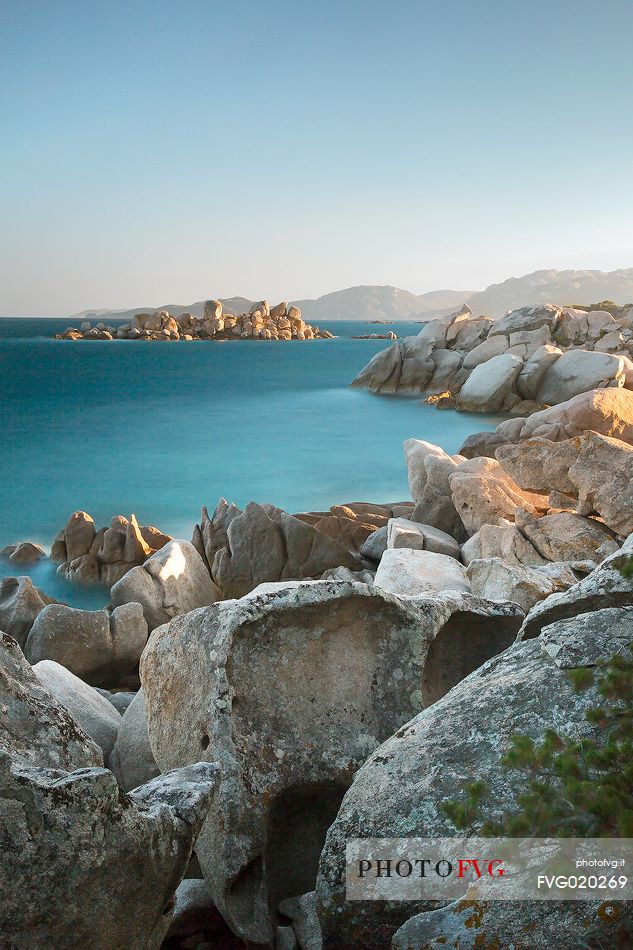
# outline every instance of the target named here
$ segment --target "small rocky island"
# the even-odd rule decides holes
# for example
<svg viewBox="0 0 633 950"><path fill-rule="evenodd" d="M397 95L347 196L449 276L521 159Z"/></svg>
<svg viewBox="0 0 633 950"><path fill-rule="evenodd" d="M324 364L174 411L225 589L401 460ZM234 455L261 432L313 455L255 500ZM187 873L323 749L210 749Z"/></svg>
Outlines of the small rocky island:
<svg viewBox="0 0 633 950"><path fill-rule="evenodd" d="M69 326L63 333L55 335L57 339L72 340L146 340L159 341L182 340L188 341L201 340L297 340L332 339L334 334L304 322L299 308L284 301L271 308L266 299L254 304L250 311L244 314L224 313L221 301L212 299L205 302L203 315L199 318L187 312L175 317L166 309L134 315L132 322L119 327L98 323L93 327L87 320L78 328Z"/></svg>
<svg viewBox="0 0 633 950"><path fill-rule="evenodd" d="M398 339L397 335L394 331L390 331L383 334L378 334L374 333L368 334L356 335L351 337L352 339L375 340L384 339L394 341Z"/></svg>

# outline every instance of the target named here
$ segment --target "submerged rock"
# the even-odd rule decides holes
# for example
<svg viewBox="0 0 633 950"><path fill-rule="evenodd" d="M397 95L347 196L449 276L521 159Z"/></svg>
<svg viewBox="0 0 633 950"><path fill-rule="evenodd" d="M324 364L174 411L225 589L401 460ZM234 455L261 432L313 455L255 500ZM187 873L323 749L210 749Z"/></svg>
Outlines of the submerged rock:
<svg viewBox="0 0 633 950"><path fill-rule="evenodd" d="M40 545L29 542L20 542L22 543L6 546L0 550L0 558L5 558L15 564L32 564L46 557L46 553Z"/></svg>

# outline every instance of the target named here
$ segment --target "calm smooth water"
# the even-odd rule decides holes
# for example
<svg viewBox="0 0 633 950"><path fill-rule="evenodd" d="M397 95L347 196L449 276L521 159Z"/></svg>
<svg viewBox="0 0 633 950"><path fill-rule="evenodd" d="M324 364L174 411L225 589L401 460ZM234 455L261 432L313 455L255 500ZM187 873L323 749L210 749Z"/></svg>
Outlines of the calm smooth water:
<svg viewBox="0 0 633 950"><path fill-rule="evenodd" d="M273 503L291 512L327 508L333 504L352 501L395 501L409 497L401 443L408 437L427 439L454 453L469 433L496 426L498 417L434 410L415 398L378 396L348 388L350 382L367 361L389 342L353 340L350 335L394 329L402 336L419 332L419 324L399 324L387 327L353 322L323 323L338 339L303 342L71 342L51 339L69 320L0 318L0 392L2 403L0 470L0 545L31 539L47 547L73 510L82 509L92 514L97 525L107 524L113 515L135 513L141 523L155 524L172 535L188 538L204 503L212 510L221 495L243 507L250 500ZM41 565L34 574L51 595L69 597L68 586L43 577ZM95 602L96 593L78 593L74 584L70 593L75 603ZM1 565L0 576L16 572Z"/></svg>

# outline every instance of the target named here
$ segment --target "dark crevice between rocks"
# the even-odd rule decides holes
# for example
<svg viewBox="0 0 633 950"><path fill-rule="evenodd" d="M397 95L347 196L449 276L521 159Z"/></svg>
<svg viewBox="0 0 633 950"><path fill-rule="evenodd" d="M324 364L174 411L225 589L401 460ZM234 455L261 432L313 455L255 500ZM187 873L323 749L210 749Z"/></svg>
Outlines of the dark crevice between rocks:
<svg viewBox="0 0 633 950"><path fill-rule="evenodd" d="M502 652L514 643L523 617L473 617L472 613L458 611L452 615L431 644L427 658L422 685L422 691L426 707L440 700L454 686L493 656Z"/></svg>
<svg viewBox="0 0 633 950"><path fill-rule="evenodd" d="M278 908L281 901L307 893L315 888L319 860L327 832L336 816L348 786L333 781L295 787L285 790L275 798L268 813L267 842L265 853L265 868L269 907L273 921L282 925L286 922L278 916Z"/></svg>

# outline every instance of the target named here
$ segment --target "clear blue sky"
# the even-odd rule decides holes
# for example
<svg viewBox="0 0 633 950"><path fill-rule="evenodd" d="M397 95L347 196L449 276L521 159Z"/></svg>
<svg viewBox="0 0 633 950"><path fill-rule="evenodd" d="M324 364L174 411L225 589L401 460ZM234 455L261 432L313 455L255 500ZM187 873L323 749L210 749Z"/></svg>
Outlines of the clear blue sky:
<svg viewBox="0 0 633 950"><path fill-rule="evenodd" d="M3 141L0 151L0 314L66 314L83 308L152 305L239 294L276 299L312 296L359 283L393 284L418 293L443 287L474 288L542 267L615 268L633 266L633 138L631 60L632 0L498 0L279 2L273 0L150 2L0 0L0 109Z"/></svg>

